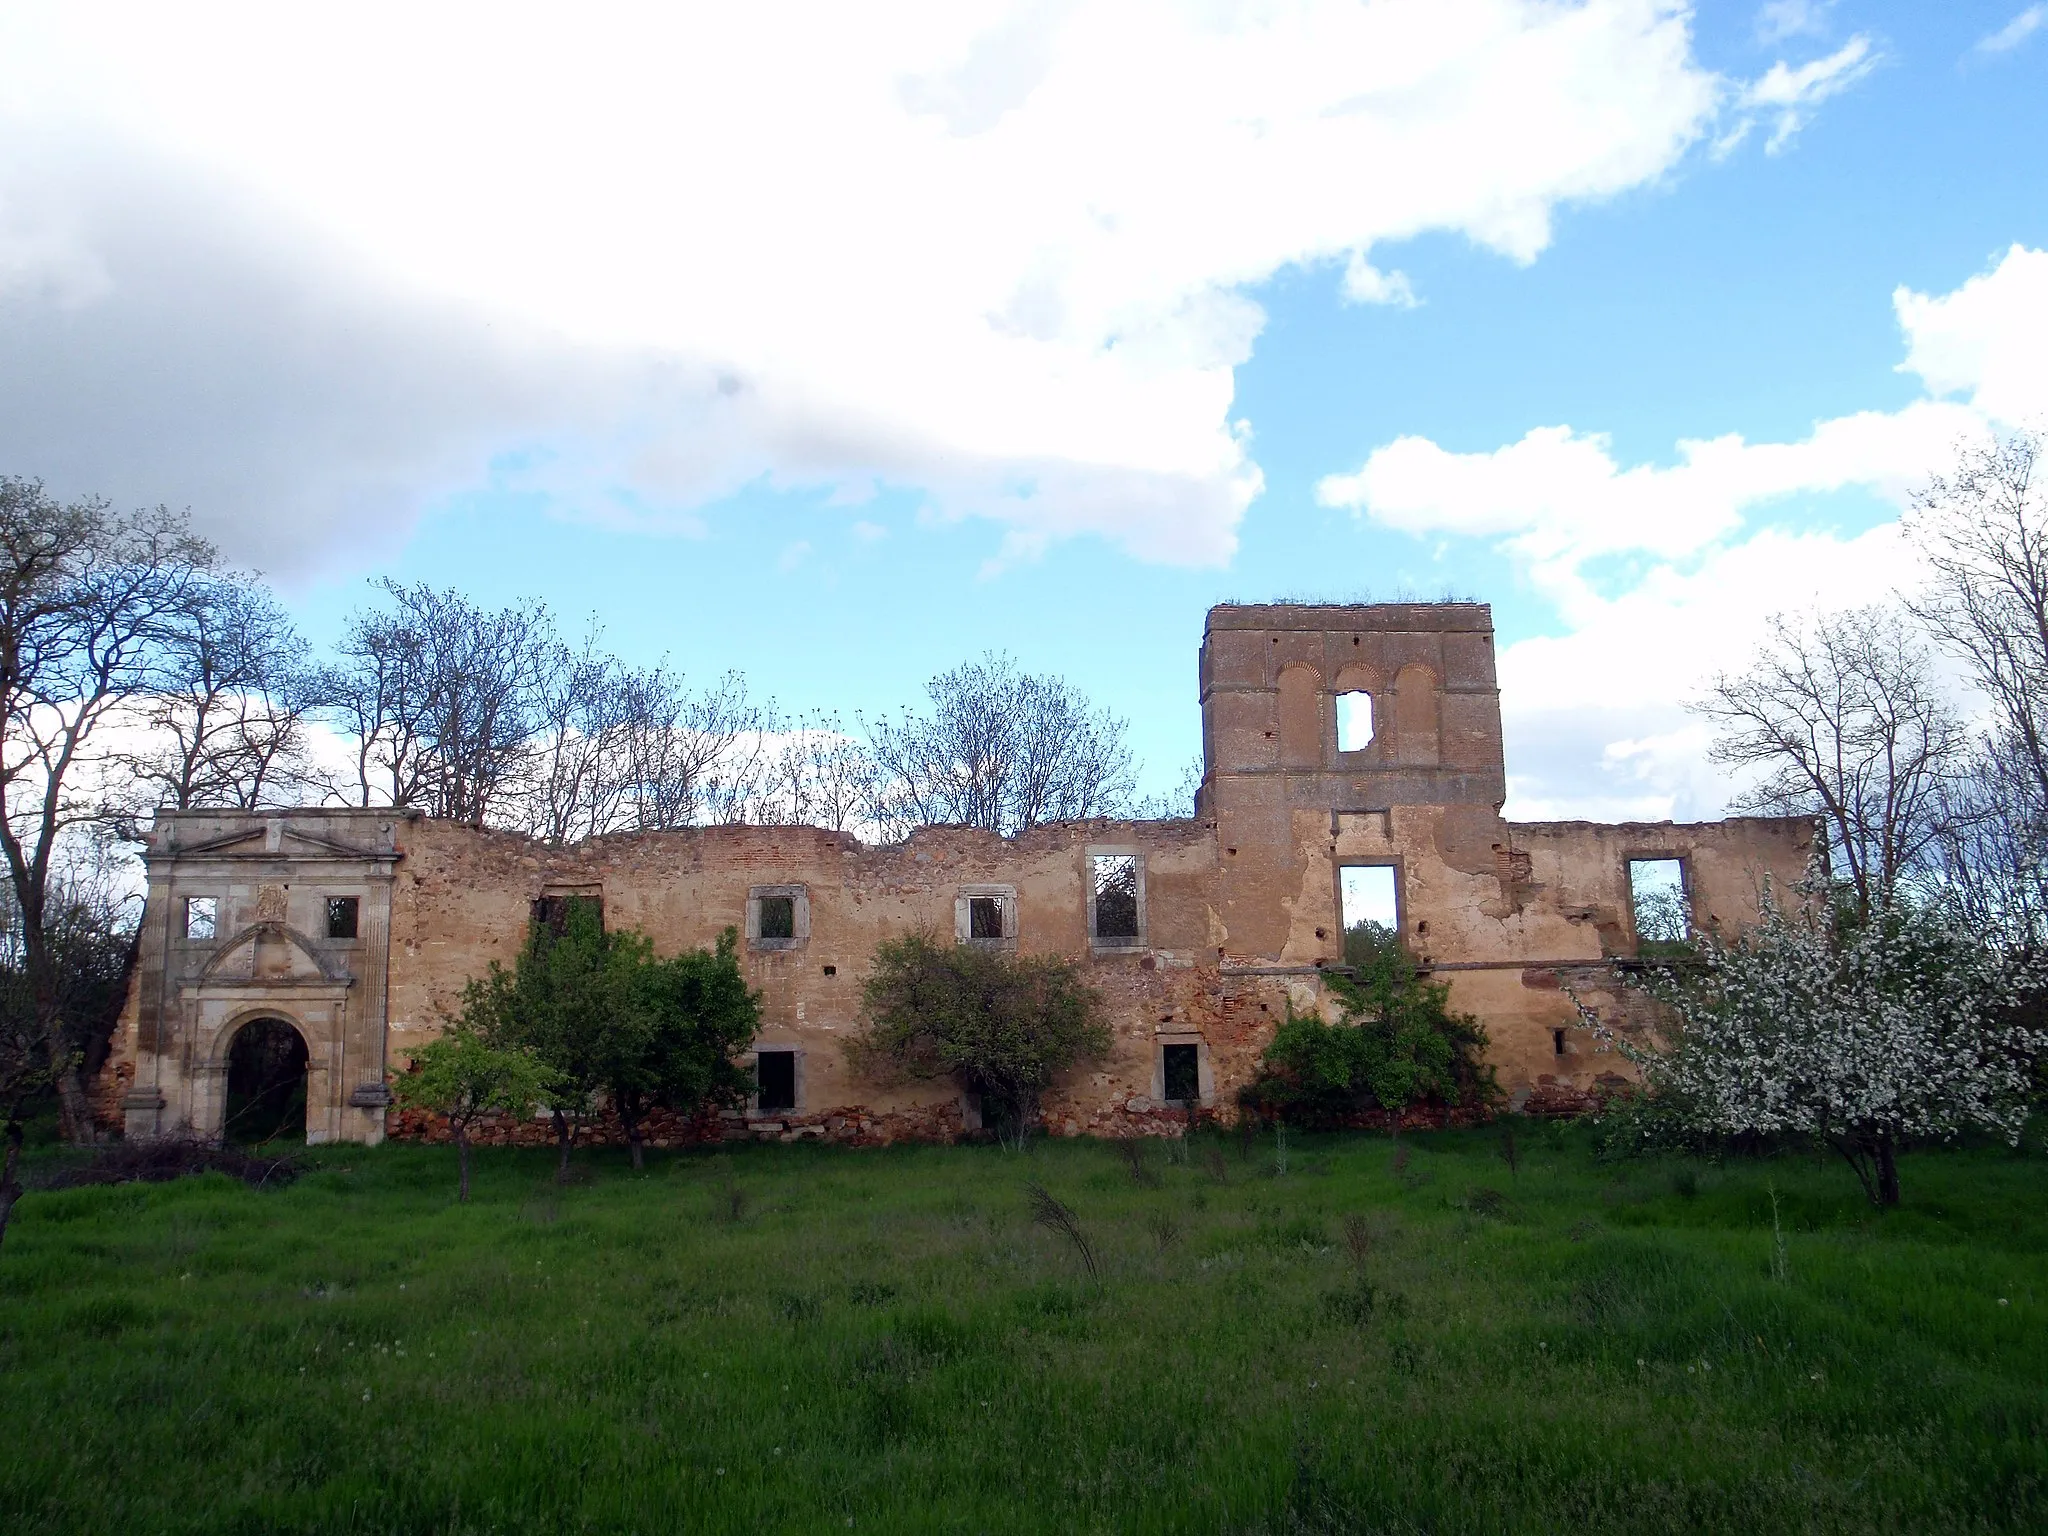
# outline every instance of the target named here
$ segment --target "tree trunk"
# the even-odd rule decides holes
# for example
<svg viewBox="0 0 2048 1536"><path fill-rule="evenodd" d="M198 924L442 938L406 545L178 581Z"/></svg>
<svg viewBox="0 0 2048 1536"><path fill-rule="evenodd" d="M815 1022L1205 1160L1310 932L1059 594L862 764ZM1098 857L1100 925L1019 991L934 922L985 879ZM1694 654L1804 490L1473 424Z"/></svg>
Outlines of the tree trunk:
<svg viewBox="0 0 2048 1536"><path fill-rule="evenodd" d="M1877 1139L1874 1154L1876 1169L1876 1203L1881 1207L1895 1207L1901 1202L1894 1141L1888 1135Z"/></svg>
<svg viewBox="0 0 2048 1536"><path fill-rule="evenodd" d="M10 1119L5 1128L5 1140L4 1165L0 1165L0 1243L4 1243L5 1234L12 1210L23 1190L15 1175L23 1138L22 1128L18 1119Z"/></svg>
<svg viewBox="0 0 2048 1536"><path fill-rule="evenodd" d="M58 1096L61 1133L66 1141L76 1144L88 1144L98 1141L97 1130L92 1115L89 1095L84 1085L82 1074L75 1061L67 1057L53 1066L53 1081ZM63 1048L53 1038L53 1055Z"/></svg>
<svg viewBox="0 0 2048 1536"><path fill-rule="evenodd" d="M558 1107L551 1112L558 1148L558 1160L555 1178L558 1184L568 1184L570 1176L570 1157L572 1137L569 1119Z"/></svg>
<svg viewBox="0 0 2048 1536"><path fill-rule="evenodd" d="M459 1203L467 1203L470 1197L470 1143L467 1122L463 1121L455 1123L454 1130L458 1148L459 1166Z"/></svg>
<svg viewBox="0 0 2048 1536"><path fill-rule="evenodd" d="M638 1114L622 1112L630 1150L631 1166L636 1172L644 1170L644 1157L640 1118Z"/></svg>

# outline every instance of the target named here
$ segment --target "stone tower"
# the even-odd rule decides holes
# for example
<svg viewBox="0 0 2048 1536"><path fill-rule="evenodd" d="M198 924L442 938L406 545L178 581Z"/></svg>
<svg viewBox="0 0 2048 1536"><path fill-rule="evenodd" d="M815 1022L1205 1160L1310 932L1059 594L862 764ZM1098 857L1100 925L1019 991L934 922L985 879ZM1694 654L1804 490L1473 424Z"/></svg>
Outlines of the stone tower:
<svg viewBox="0 0 2048 1536"><path fill-rule="evenodd" d="M1221 915L1229 934L1219 946L1230 958L1312 961L1316 940L1301 938L1304 918L1336 954L1336 893L1324 893L1310 866L1328 865L1346 821L1371 816L1391 834L1393 812L1402 807L1455 807L1474 833L1496 822L1506 791L1491 613L1484 603L1218 606L1210 611L1199 662L1205 770L1199 805L1202 819L1214 821L1219 848ZM1360 725L1353 739L1340 738L1339 709Z"/></svg>

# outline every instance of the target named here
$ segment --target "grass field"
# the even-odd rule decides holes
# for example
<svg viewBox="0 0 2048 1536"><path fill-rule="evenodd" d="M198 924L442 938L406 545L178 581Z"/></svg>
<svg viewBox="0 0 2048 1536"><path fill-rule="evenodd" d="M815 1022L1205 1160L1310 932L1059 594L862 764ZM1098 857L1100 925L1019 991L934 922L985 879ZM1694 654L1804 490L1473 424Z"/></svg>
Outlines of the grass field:
<svg viewBox="0 0 2048 1536"><path fill-rule="evenodd" d="M557 1188L550 1153L478 1152L476 1200L459 1208L450 1149L326 1149L293 1186L256 1192L221 1177L29 1194L0 1253L0 1530L41 1531L888 1531L2043 1530L2048 1518L2048 1161L1994 1149L1905 1158L1903 1209L1872 1213L1845 1167L1796 1157L1763 1162L1597 1164L1577 1128L1523 1128L1512 1173L1495 1130L1386 1141L1296 1138L1280 1172L1274 1140L1198 1142L1183 1162L1150 1145L1141 1183L1112 1144L1054 1141L1017 1156L993 1147L844 1150L793 1145L657 1157L641 1177L604 1152ZM1031 1180L1071 1206L1098 1253L1097 1282L1068 1241L1031 1221Z"/></svg>

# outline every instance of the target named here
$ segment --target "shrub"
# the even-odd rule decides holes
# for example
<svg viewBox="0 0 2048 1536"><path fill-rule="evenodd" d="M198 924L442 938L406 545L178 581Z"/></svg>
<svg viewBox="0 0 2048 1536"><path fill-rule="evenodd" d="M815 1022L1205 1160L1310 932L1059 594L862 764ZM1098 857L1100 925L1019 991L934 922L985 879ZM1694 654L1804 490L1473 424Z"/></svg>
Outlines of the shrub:
<svg viewBox="0 0 2048 1536"><path fill-rule="evenodd" d="M1376 925L1359 923L1346 933L1346 957L1352 972L1326 971L1325 982L1342 1011L1338 1023L1289 1011L1265 1053L1258 1078L1239 1093L1241 1106L1260 1118L1304 1126L1342 1126L1375 1109L1398 1114L1416 1105L1486 1107L1499 1096L1491 1070L1480 1060L1488 1039L1476 1019L1449 1009L1449 986L1425 981L1392 933Z"/></svg>
<svg viewBox="0 0 2048 1536"><path fill-rule="evenodd" d="M1082 1060L1104 1056L1111 1043L1099 996L1073 961L1057 956L1020 956L992 949L942 942L929 933L914 933L879 944L864 990L864 1019L860 1032L848 1042L848 1054L857 1068L873 1078L953 1079L982 1098L985 1120L1008 1139L1020 1140L1037 1117L1041 1097L1060 1074Z"/></svg>

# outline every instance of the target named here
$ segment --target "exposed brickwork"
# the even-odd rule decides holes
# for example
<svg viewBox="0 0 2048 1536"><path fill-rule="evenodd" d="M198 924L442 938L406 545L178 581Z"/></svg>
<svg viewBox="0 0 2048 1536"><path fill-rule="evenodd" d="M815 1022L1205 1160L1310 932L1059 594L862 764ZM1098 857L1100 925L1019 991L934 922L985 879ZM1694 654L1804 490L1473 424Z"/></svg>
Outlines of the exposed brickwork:
<svg viewBox="0 0 2048 1536"><path fill-rule="evenodd" d="M1047 1095L1046 1126L1057 1134L1178 1135L1186 1112L1159 1102L1162 1046L1197 1044L1207 1113L1227 1118L1285 1012L1330 1008L1316 968L1342 958L1339 882L1346 863L1395 867L1403 939L1490 1033L1489 1059L1514 1102L1542 1113L1587 1103L1619 1068L1579 1027L1573 996L1627 1025L1643 1022L1603 961L1635 949L1626 866L1636 856L1684 859L1696 913L1725 930L1750 918L1762 880L1789 883L1804 870L1813 828L1803 820L1750 818L1695 825L1508 822L1490 613L1482 604L1213 609L1199 662L1206 773L1194 819L1065 823L1008 838L960 827L931 828L884 848L811 827L723 827L604 837L566 848L387 811L161 815L153 835L142 956L100 1098L120 1108L131 1134L218 1129L227 1043L250 1017L288 1018L309 1041L311 1130L315 1139L445 1135L430 1119L388 1112L387 1078L443 1027L467 978L514 959L537 898L600 893L609 925L644 929L664 954L745 925L750 892L764 885L803 891L809 932L783 947L744 946L746 975L764 999L760 1048L800 1052L799 1112L770 1122L655 1118L648 1137L657 1146L741 1135L874 1142L964 1135L972 1112L951 1084L882 1087L856 1077L841 1048L859 1021L861 983L878 942L916 927L950 935L962 890L991 883L1015 891L1017 950L1076 956L1104 995L1115 1049ZM1091 948L1087 914L1090 851L1130 849L1141 857L1146 932L1131 948ZM1336 697L1371 692L1376 734L1365 750L1337 750ZM344 943L318 937L325 896L361 898L361 936ZM220 902L219 938L185 939L176 918L192 894ZM478 1140L551 1141L546 1122L501 1120L479 1130Z"/></svg>

